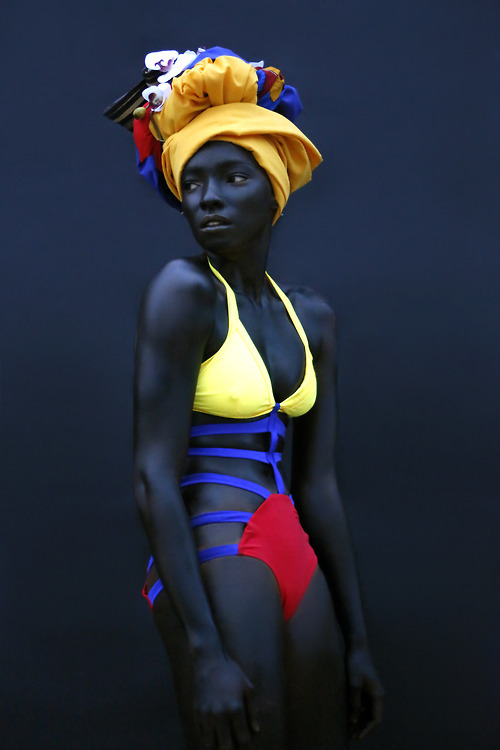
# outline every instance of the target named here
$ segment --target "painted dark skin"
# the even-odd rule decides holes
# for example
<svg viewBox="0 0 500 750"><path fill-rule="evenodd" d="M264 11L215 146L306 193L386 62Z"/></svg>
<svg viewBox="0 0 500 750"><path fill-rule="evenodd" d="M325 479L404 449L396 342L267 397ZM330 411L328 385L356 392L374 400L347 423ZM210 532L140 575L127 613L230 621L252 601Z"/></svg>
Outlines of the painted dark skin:
<svg viewBox="0 0 500 750"><path fill-rule="evenodd" d="M211 141L189 160L182 174L183 211L203 254L167 263L148 288L139 317L136 362L135 415L135 488L137 502L156 564L148 577L149 587L160 577L166 589L156 598L152 613L169 655L187 747L227 750L248 748L266 750L343 750L349 737L362 738L381 721L383 694L368 648L355 562L332 462L336 428L336 346L334 313L323 299L306 288L285 288L308 336L318 382L317 402L308 413L294 420L290 489L303 526L320 561L297 612L285 624L275 576L262 561L242 556L219 558L199 565L196 549L240 541L243 524L214 524L191 531L189 517L202 512L233 509L255 512L262 498L234 487L200 484L179 491L180 476L206 470L244 477L277 492L270 466L251 460L187 456L190 426L228 420L191 411L200 364L220 348L227 333L226 291L208 268L207 256L235 291L240 318L265 361L278 402L296 390L304 375L304 349L283 305L265 278L271 228L276 205L269 179L249 152L229 142ZM266 434L200 437L192 444L267 450Z"/></svg>

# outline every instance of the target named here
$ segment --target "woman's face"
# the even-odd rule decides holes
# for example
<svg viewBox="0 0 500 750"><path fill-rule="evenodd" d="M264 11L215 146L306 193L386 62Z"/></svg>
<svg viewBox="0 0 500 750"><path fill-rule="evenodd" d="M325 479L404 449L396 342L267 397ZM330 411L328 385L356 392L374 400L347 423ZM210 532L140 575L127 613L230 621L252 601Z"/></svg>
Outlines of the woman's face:
<svg viewBox="0 0 500 750"><path fill-rule="evenodd" d="M192 156L185 166L181 178L182 207L195 238L204 250L225 251L242 249L269 232L277 206L269 178L248 150L229 142L211 140Z"/></svg>

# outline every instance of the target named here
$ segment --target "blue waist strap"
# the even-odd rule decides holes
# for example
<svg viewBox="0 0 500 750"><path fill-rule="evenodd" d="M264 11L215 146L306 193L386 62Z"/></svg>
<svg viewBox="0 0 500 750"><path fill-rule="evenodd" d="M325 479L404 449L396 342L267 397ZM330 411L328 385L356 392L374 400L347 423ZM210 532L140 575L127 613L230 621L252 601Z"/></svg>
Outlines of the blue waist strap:
<svg viewBox="0 0 500 750"><path fill-rule="evenodd" d="M190 447L188 450L188 456L213 456L218 457L241 458L255 460L267 463L277 462L281 461L282 454L277 452L272 453L268 452L251 450L216 447Z"/></svg>
<svg viewBox="0 0 500 750"><path fill-rule="evenodd" d="M270 444L268 452L242 449L218 447L189 447L188 456L208 456L228 458L239 458L255 460L267 463L272 467L278 492L285 493L285 485L277 465L281 460L282 453L276 451L279 437L285 435L286 427L277 414L281 404L276 403L272 411L264 418L251 422L219 423L192 427L190 434L192 438L208 435L227 434L270 433ZM181 488L192 484L206 482L224 484L251 491L265 498L270 493L260 485L230 475L209 473L198 473L184 476L180 483Z"/></svg>
<svg viewBox="0 0 500 750"><path fill-rule="evenodd" d="M206 549L201 550L198 552L198 556L200 563L220 557L229 556L236 556L238 553L238 544L230 544L228 545L222 545L216 546Z"/></svg>
<svg viewBox="0 0 500 750"><path fill-rule="evenodd" d="M271 494L268 489L256 483L229 475L204 472L186 475L181 479L180 488L199 483L208 483L219 484L237 487L237 488L247 490L261 496L265 499Z"/></svg>
<svg viewBox="0 0 500 750"><path fill-rule="evenodd" d="M213 511L200 514L191 518L190 523L191 527L195 528L196 527L213 523L230 523L235 522L248 523L253 513L240 511Z"/></svg>
<svg viewBox="0 0 500 750"><path fill-rule="evenodd" d="M191 428L191 437L196 437L208 435L229 434L238 434L245 433L249 434L269 432L284 437L286 433L286 426L277 415L280 405L276 404L272 412L264 418L255 421L239 422L219 423L195 426Z"/></svg>

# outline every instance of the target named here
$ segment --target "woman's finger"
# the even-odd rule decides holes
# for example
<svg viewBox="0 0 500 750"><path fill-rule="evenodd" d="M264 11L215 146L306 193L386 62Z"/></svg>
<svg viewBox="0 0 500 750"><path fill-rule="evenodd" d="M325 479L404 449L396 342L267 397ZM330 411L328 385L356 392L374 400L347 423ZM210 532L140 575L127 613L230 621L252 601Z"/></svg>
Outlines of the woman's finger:
<svg viewBox="0 0 500 750"><path fill-rule="evenodd" d="M380 720L373 719L357 733L357 739L362 740L376 727L380 724Z"/></svg>
<svg viewBox="0 0 500 750"><path fill-rule="evenodd" d="M232 722L233 733L236 740L236 746L239 748L249 748L251 741L250 728L246 713L244 710L238 712L233 715Z"/></svg>
<svg viewBox="0 0 500 750"><path fill-rule="evenodd" d="M356 739L362 740L376 727L381 723L383 711L384 695L382 690L379 686L375 686L371 692L367 692L363 694L363 705L361 709L359 724L355 733Z"/></svg>
<svg viewBox="0 0 500 750"><path fill-rule="evenodd" d="M361 685L351 685L349 689L349 721L353 730L355 730L359 722L361 713L361 691L362 693Z"/></svg>
<svg viewBox="0 0 500 750"><path fill-rule="evenodd" d="M217 750L235 750L235 747L228 719L226 716L219 716L215 724L217 743Z"/></svg>
<svg viewBox="0 0 500 750"><path fill-rule="evenodd" d="M259 732L260 728L260 723L258 717L258 713L256 705L255 693L254 689L251 684L245 691L245 705L248 719L248 723L253 732Z"/></svg>
<svg viewBox="0 0 500 750"><path fill-rule="evenodd" d="M208 717L204 716L200 716L199 723L200 733L202 745L202 750L215 750L216 746L215 739L215 732L214 727L212 721Z"/></svg>

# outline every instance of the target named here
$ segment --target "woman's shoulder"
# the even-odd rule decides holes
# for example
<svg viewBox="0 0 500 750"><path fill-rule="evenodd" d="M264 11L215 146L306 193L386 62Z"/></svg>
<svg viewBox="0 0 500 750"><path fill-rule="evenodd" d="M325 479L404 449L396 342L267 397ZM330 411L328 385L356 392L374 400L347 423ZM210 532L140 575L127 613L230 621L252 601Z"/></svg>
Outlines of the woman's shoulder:
<svg viewBox="0 0 500 750"><path fill-rule="evenodd" d="M184 296L213 295L215 288L211 276L208 272L206 262L203 256L194 256L192 257L173 259L168 262L157 272L148 285L144 295L144 299L150 299L156 297L162 297L166 294L173 294Z"/></svg>
<svg viewBox="0 0 500 750"><path fill-rule="evenodd" d="M322 295L308 287L301 285L284 285L282 289L290 300L297 314L302 322L303 317L305 321L321 323L322 325L329 324L335 325L335 314L334 310L330 304Z"/></svg>
<svg viewBox="0 0 500 750"><path fill-rule="evenodd" d="M216 299L216 288L206 268L206 264L202 256L171 260L162 267L149 283L142 297L139 314L140 327L160 331L166 327L192 325L195 321L197 326L210 318L209 313L214 307Z"/></svg>
<svg viewBox="0 0 500 750"><path fill-rule="evenodd" d="M293 305L295 311L305 330L313 354L323 348L326 342L330 342L335 339L336 321L335 311L329 303L322 295L308 287L301 285L284 285L283 290Z"/></svg>

